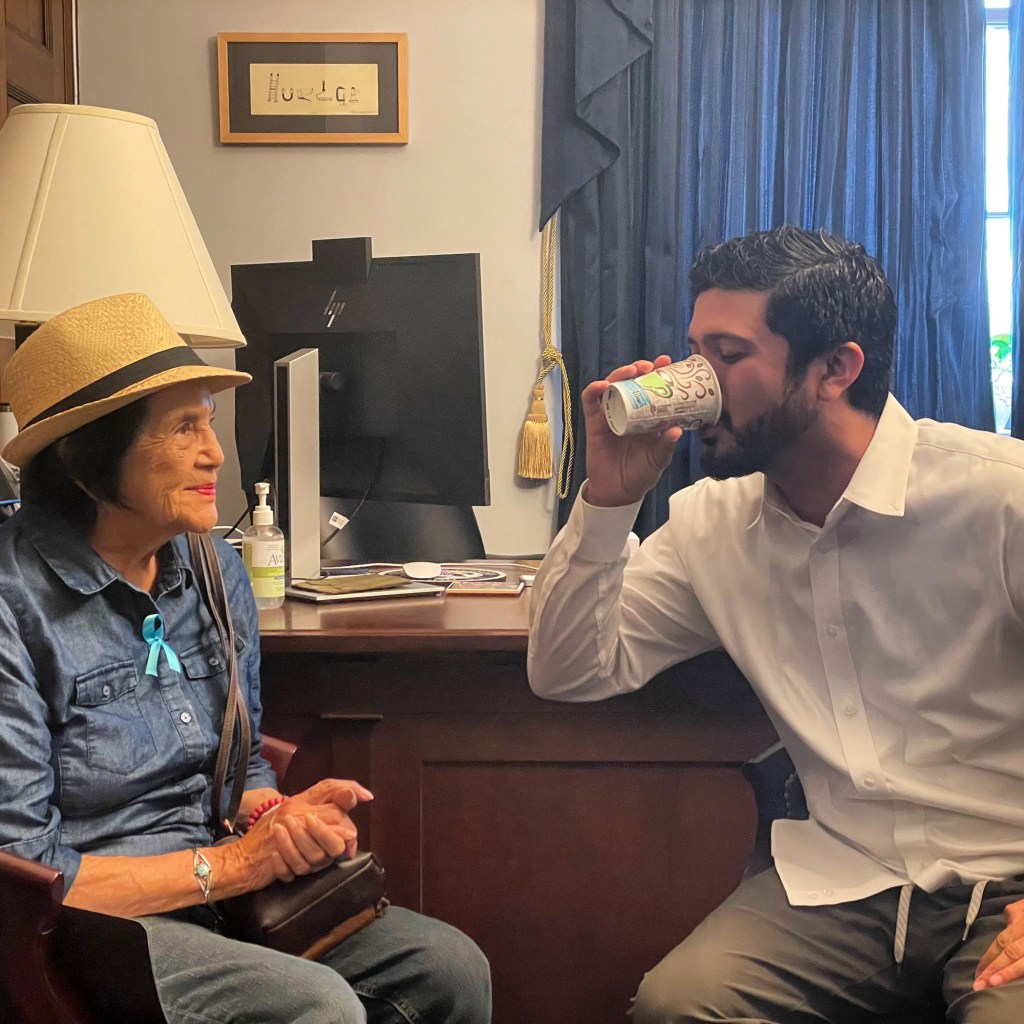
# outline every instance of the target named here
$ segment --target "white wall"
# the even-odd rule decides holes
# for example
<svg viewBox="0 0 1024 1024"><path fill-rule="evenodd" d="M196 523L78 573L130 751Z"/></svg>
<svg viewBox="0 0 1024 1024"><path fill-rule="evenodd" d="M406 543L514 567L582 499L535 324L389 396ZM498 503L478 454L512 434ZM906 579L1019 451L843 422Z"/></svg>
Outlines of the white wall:
<svg viewBox="0 0 1024 1024"><path fill-rule="evenodd" d="M551 535L554 486L518 481L514 474L517 443L540 353L540 245L537 230L543 0L153 0L83 0L79 5L80 102L138 112L155 119L226 290L232 263L309 260L312 238L371 236L375 256L394 256L452 252L481 252L491 506L476 510L488 552L506 554L544 551ZM409 144L405 146L221 145L218 139L215 35L220 31L407 32L409 39ZM230 401L219 402L218 427L229 458L222 476L221 522L232 522L242 510ZM230 352L205 352L211 361L232 365Z"/></svg>

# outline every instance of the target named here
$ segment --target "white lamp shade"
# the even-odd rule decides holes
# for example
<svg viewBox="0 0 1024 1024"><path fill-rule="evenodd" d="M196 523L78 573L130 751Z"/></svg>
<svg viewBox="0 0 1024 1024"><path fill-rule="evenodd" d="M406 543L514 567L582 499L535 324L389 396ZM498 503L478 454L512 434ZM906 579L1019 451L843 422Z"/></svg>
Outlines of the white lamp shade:
<svg viewBox="0 0 1024 1024"><path fill-rule="evenodd" d="M146 293L186 342L196 347L237 347L246 344L153 120L130 113L94 107L59 104L27 104L14 108L0 132L0 337L13 337L14 321L42 321L72 306L108 295L130 292Z"/></svg>

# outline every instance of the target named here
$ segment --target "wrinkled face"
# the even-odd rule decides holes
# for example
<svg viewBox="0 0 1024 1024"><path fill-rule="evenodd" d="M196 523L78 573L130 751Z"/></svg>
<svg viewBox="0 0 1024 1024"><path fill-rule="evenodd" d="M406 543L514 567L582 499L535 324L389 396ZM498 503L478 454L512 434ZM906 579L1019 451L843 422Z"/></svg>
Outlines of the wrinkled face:
<svg viewBox="0 0 1024 1024"><path fill-rule="evenodd" d="M711 477L722 479L769 471L775 458L806 432L817 419L818 411L808 390L806 372L791 380L786 375L789 347L787 340L771 331L765 321L768 293L711 289L697 297L689 333L690 352L708 358L718 375L723 397L722 414L718 425L700 430L702 468Z"/></svg>
<svg viewBox="0 0 1024 1024"><path fill-rule="evenodd" d="M149 417L122 462L121 495L124 504L154 536L170 537L188 531L205 532L217 524L216 478L224 459L223 452L213 430L214 401L204 385L186 382L155 393L149 397Z"/></svg>

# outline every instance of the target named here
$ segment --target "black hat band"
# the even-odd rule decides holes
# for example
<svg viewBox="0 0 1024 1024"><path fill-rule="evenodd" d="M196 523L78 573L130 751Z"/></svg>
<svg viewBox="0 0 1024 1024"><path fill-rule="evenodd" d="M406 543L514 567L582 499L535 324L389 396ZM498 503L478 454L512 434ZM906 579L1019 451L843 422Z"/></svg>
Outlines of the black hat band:
<svg viewBox="0 0 1024 1024"><path fill-rule="evenodd" d="M130 386L166 370L182 366L208 366L189 346L181 345L171 347L146 356L114 371L82 388L41 412L20 429L25 429L43 420L72 409L109 398Z"/></svg>

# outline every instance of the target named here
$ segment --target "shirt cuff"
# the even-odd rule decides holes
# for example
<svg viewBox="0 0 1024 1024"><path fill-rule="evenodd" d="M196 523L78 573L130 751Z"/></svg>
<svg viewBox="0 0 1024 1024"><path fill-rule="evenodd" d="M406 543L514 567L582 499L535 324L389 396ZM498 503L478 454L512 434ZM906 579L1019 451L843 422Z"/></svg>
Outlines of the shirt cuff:
<svg viewBox="0 0 1024 1024"><path fill-rule="evenodd" d="M273 770L261 755L261 763L257 766L250 765L250 770L247 772L245 790L264 788L279 789L279 783Z"/></svg>
<svg viewBox="0 0 1024 1024"><path fill-rule="evenodd" d="M576 521L579 539L576 555L583 560L600 563L616 562L624 555L627 539L640 508L641 501L626 506L602 507L590 505L583 496L586 486L584 481L571 516Z"/></svg>

